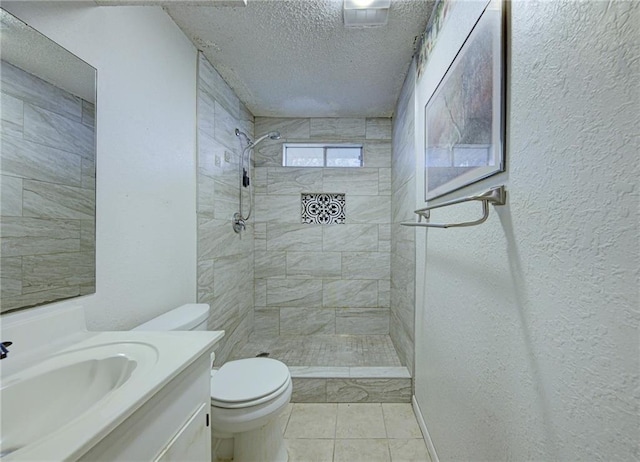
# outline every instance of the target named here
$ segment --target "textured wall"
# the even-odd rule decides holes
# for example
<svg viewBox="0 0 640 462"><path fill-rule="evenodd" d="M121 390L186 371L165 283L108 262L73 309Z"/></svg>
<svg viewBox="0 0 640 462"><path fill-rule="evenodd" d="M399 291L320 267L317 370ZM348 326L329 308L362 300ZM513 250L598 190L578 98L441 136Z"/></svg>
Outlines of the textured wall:
<svg viewBox="0 0 640 462"><path fill-rule="evenodd" d="M8 63L1 61L2 130L0 167L2 190L0 237L1 249L0 270L2 277L0 310L5 311L95 292L95 110L94 105Z"/></svg>
<svg viewBox="0 0 640 462"><path fill-rule="evenodd" d="M279 129L283 137L279 142L267 141L256 150L255 241L256 335L363 334L388 334L390 297L391 121L387 118L352 118L334 119L316 118L286 119L257 117L256 122L256 135ZM362 143L364 147L364 168L295 168L282 166L282 146L283 142L339 142ZM301 192L346 193L345 224L301 224Z"/></svg>
<svg viewBox="0 0 640 462"><path fill-rule="evenodd" d="M97 69L97 96L96 293L73 301L56 304L61 306L80 303L85 307L89 328L97 330L128 329L176 306L194 301L196 284L195 141L196 49L160 7L95 7L83 2L18 2L2 1L2 6Z"/></svg>
<svg viewBox="0 0 640 462"><path fill-rule="evenodd" d="M415 81L415 63L412 63L400 95L393 120L392 192L391 215L392 219L391 248L391 291L390 336L403 363L413 372L414 352L415 283L415 229L401 226L400 221L413 221L415 182L414 103Z"/></svg>
<svg viewBox="0 0 640 462"><path fill-rule="evenodd" d="M639 238L638 161L640 115L639 44L640 5L636 2L564 2L513 1L507 172L483 184L507 184L508 205L493 209L489 221L476 228L417 231L417 246L427 254L418 254L420 281L416 363L416 394L440 460L614 460L627 461L640 459L638 447L639 409L638 345L640 246ZM434 211L433 221L464 219L478 214L478 204ZM444 29L456 30L455 13Z"/></svg>
<svg viewBox="0 0 640 462"><path fill-rule="evenodd" d="M210 330L225 330L225 336L218 346L216 352L216 364L220 365L226 361L233 348L242 346L246 342L253 327L253 225L250 220L244 233L238 235L232 230L231 217L238 211L239 167L241 148L240 140L235 134L235 128L239 128L251 137L253 133L253 115L248 111L206 58L199 53L197 106L198 174L197 211L198 215L198 302L211 304Z"/></svg>

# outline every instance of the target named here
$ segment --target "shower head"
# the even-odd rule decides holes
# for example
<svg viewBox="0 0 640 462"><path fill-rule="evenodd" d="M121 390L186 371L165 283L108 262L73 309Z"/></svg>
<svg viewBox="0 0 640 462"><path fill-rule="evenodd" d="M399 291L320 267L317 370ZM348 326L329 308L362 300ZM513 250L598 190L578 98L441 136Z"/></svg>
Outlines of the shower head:
<svg viewBox="0 0 640 462"><path fill-rule="evenodd" d="M277 140L281 138L280 132L276 131L272 131L262 136L257 139L252 143L252 147L254 147L259 143L263 141L264 139L269 138L272 140Z"/></svg>
<svg viewBox="0 0 640 462"><path fill-rule="evenodd" d="M236 136L243 136L247 142L249 147L255 147L259 143L265 139L269 138L273 140L277 140L281 138L280 132L276 131L269 132L266 134L253 141L243 132L236 127L235 132Z"/></svg>

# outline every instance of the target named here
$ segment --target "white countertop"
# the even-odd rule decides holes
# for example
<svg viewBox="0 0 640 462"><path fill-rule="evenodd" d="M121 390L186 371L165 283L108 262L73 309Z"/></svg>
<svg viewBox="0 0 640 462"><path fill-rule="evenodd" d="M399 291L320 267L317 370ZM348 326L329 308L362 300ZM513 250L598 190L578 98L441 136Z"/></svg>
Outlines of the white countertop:
<svg viewBox="0 0 640 462"><path fill-rule="evenodd" d="M36 441L5 456L2 460L66 460L78 458L102 439L198 358L211 353L215 344L224 336L224 331L186 331L158 332L136 331L102 332L85 332L76 334L74 343L66 343L63 348L49 349L50 355L42 355L42 348L37 348L40 355L38 362L31 357L22 364L27 368L3 367L2 374L3 386L25 376L33 375L35 370L66 357L107 348L116 352L121 344L122 354L126 354L127 345L143 343L145 353L128 380L94 405L85 413ZM5 429L12 423L2 419L2 424ZM2 363L11 362L11 355ZM19 360L21 355L17 355L12 359Z"/></svg>

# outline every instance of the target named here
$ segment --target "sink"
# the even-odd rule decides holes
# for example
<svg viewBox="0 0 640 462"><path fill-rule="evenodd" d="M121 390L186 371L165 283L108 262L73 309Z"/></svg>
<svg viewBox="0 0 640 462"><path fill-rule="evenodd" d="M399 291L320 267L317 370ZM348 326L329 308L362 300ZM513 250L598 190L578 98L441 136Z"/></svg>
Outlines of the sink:
<svg viewBox="0 0 640 462"><path fill-rule="evenodd" d="M0 442L0 457L3 457L39 440L84 415L99 404L106 404L116 391L149 368L158 358L157 350L150 344L132 342L117 342L70 350L51 356L34 366L3 378L0 392L2 431Z"/></svg>

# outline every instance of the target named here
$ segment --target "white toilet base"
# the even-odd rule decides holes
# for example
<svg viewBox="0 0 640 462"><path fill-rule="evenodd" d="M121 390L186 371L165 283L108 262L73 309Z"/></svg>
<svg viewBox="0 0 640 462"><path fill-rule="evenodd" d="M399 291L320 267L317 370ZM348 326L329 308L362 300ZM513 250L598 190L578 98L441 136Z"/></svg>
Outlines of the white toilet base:
<svg viewBox="0 0 640 462"><path fill-rule="evenodd" d="M273 419L271 422L255 430L241 433L234 435L234 447L233 462L288 462L288 454L285 445L282 431L278 419Z"/></svg>

